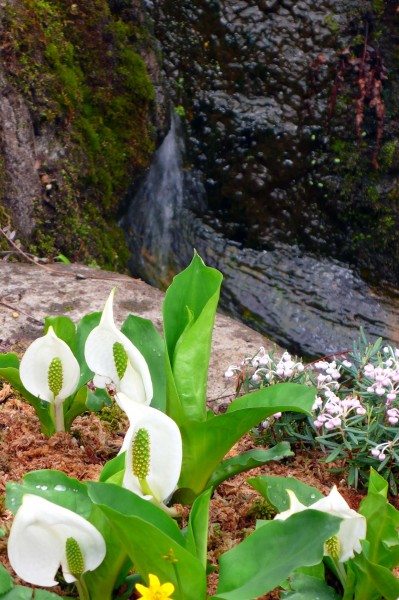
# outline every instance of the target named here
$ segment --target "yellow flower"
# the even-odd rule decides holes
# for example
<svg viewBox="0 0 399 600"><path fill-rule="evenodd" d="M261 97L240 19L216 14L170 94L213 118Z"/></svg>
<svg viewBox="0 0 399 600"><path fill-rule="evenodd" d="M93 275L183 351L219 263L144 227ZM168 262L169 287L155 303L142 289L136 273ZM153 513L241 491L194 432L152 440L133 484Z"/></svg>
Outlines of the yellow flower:
<svg viewBox="0 0 399 600"><path fill-rule="evenodd" d="M155 575L149 573L149 587L140 584L136 584L136 590L141 594L140 598L146 600L173 600L170 595L174 592L175 589L173 584L169 582L165 583L161 585L159 578Z"/></svg>

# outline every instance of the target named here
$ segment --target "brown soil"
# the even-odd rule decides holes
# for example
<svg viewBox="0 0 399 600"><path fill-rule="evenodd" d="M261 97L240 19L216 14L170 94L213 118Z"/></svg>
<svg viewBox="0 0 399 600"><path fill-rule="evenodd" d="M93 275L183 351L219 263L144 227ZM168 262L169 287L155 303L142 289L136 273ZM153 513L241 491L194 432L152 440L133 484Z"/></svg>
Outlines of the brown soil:
<svg viewBox="0 0 399 600"><path fill-rule="evenodd" d="M105 409L105 419L93 413L78 417L75 421L70 433L59 433L49 439L40 433L39 421L34 411L29 405L15 397L10 387L5 383L0 392L0 495L4 494L7 481L19 481L26 472L41 469L58 469L79 480L97 479L104 463L116 455L120 448L127 425L127 420L121 412L114 409ZM237 476L219 486L212 497L209 534L209 560L216 565L220 554L230 549L250 533L255 528L256 512L252 509L259 496L246 482L247 477L264 474L296 477L308 484L317 487L326 495L335 483L351 507L357 510L362 494L346 488L345 483L327 471L316 456L306 456L302 453L281 462L272 463ZM253 447L253 441L248 434L232 449L232 454L240 453ZM1 526L8 531L12 521L12 515L1 503L0 508ZM6 544L4 540L0 545L0 561L9 568L6 551ZM209 593L214 593L217 585L217 571L209 576ZM270 600L279 598L278 591L261 597ZM188 515L188 509L181 508L183 525ZM54 588L55 593L62 593L60 589Z"/></svg>

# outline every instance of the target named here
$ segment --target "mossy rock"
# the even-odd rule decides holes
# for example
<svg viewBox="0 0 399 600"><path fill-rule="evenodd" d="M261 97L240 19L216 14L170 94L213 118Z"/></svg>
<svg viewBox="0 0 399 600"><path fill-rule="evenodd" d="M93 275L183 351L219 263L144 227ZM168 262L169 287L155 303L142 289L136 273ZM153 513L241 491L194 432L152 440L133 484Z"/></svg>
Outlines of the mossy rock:
<svg viewBox="0 0 399 600"><path fill-rule="evenodd" d="M154 149L154 130L152 124L154 108L154 90L138 49L151 42L149 35L132 19L123 20L123 12L116 6L114 14L105 0L74 4L64 0L19 0L4 7L3 24L6 41L4 64L7 77L12 85L24 98L29 108L35 133L43 145L55 140L60 151L47 154L52 158L39 160L38 172L43 182L43 193L35 209L36 228L29 249L35 253L53 256L60 253L75 261L96 263L102 267L118 270L126 270L127 254L124 238L116 223L120 203L130 184L148 165Z"/></svg>

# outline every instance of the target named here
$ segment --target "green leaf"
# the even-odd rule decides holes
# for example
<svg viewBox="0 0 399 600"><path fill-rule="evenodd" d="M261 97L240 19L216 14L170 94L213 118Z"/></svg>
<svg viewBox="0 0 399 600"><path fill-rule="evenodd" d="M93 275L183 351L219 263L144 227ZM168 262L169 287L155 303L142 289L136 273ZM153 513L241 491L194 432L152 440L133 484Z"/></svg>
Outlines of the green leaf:
<svg viewBox="0 0 399 600"><path fill-rule="evenodd" d="M37 495L77 513L86 518L90 515L91 509L91 502L87 495L87 490L86 486L77 480L70 478L62 472L53 470L40 470L27 473L20 484L12 482L8 483L6 487L6 507L15 514L19 508L22 502L22 498L24 494L32 494Z"/></svg>
<svg viewBox="0 0 399 600"><path fill-rule="evenodd" d="M14 587L7 593L3 596L1 596L1 600L32 600L32 596L34 589L18 585ZM59 596L52 596L55 598L59 598Z"/></svg>
<svg viewBox="0 0 399 600"><path fill-rule="evenodd" d="M86 403L88 389L86 385L83 385L76 393L71 400L69 407L64 416L65 428L68 432L75 418L83 413L87 410ZM63 404L67 405L67 401Z"/></svg>
<svg viewBox="0 0 399 600"><path fill-rule="evenodd" d="M55 260L61 262L65 264L71 264L71 262L64 254L60 253L55 257L54 261Z"/></svg>
<svg viewBox="0 0 399 600"><path fill-rule="evenodd" d="M4 566L0 564L0 595L4 594L10 590L13 585L13 579Z"/></svg>
<svg viewBox="0 0 399 600"><path fill-rule="evenodd" d="M87 387L87 393L86 406L89 411L96 412L100 411L104 405L108 406L112 406L112 401L107 392L106 389L97 388L94 392Z"/></svg>
<svg viewBox="0 0 399 600"><path fill-rule="evenodd" d="M11 368L18 369L19 371L19 360L18 356L14 353L8 353L6 354L0 354L0 369Z"/></svg>
<svg viewBox="0 0 399 600"><path fill-rule="evenodd" d="M133 315L129 315L123 324L121 330L143 355L147 363L150 373L153 386L154 395L150 405L164 412L166 412L166 386L165 355L164 342L161 336L150 320L144 319Z"/></svg>
<svg viewBox="0 0 399 600"><path fill-rule="evenodd" d="M21 485L14 483L7 483L6 506L15 513L21 504L23 495L29 493L41 496L47 500L71 510L85 518L98 529L106 541L107 551L105 559L96 570L85 574L85 580L92 598L111 598L112 591L118 578L120 572L126 563L127 556L114 531L101 511L92 502L88 495L88 489L86 485L58 471L43 470L29 473L25 476Z"/></svg>
<svg viewBox="0 0 399 600"><path fill-rule="evenodd" d="M63 340L70 348L76 357L76 327L73 321L69 317L63 316L56 317L45 317L44 335L46 335L50 326L52 326L56 336Z"/></svg>
<svg viewBox="0 0 399 600"><path fill-rule="evenodd" d="M212 490L208 489L199 496L195 501L191 509L186 538L187 540L187 548L193 555L197 557L206 570L207 564L207 547L208 535L209 513L209 504Z"/></svg>
<svg viewBox="0 0 399 600"><path fill-rule="evenodd" d="M99 479L100 482L105 482L112 478L116 475L122 472L122 475L125 469L125 451L123 453L108 461L104 466L101 472Z"/></svg>
<svg viewBox="0 0 399 600"><path fill-rule="evenodd" d="M149 573L156 573L162 583L172 582L175 587L174 600L197 600L206 596L206 577L205 570L200 561L185 548L185 540L174 521L161 509L142 499L125 489L110 484L88 483L91 498L105 515L135 566L135 571L140 573L145 580Z"/></svg>
<svg viewBox="0 0 399 600"><path fill-rule="evenodd" d="M314 401L315 390L303 385L285 383L274 385L252 393L233 402L229 407L226 413L211 417L205 422L187 421L180 425L183 444L183 460L179 488L189 488L198 496L207 486L212 474L219 465L223 458L236 442L248 431L263 420L275 413L286 410L304 412L310 411Z"/></svg>
<svg viewBox="0 0 399 600"><path fill-rule="evenodd" d="M269 401L267 407L274 408L274 412L291 411L300 412L310 415L316 394L316 390L305 385L292 383L280 383L245 395L234 400L227 408L227 413L231 413L239 410L261 408L266 407L265 400Z"/></svg>
<svg viewBox="0 0 399 600"><path fill-rule="evenodd" d="M165 296L163 311L165 342L170 368L167 372L168 379L173 377L174 384L168 382L168 388L176 388L178 399L174 393L168 397L167 414L173 418L179 425L186 420L206 420L206 392L212 332L219 296L222 276L219 271L205 266L201 258L195 253L192 263L181 273L175 277Z"/></svg>
<svg viewBox="0 0 399 600"><path fill-rule="evenodd" d="M334 589L327 585L326 582L318 578L301 573L296 573L290 578L291 584L291 591L281 594L281 599L298 600L308 600L317 598L319 600L339 600L340 596L336 593Z"/></svg>
<svg viewBox="0 0 399 600"><path fill-rule="evenodd" d="M271 461L280 460L285 457L294 456L294 453L291 451L289 442L281 442L268 450L254 449L224 461L215 469L207 484L210 487L215 488L226 479L232 477L237 474L255 467L263 465Z"/></svg>
<svg viewBox="0 0 399 600"><path fill-rule="evenodd" d="M397 600L399 597L399 580L393 574L390 569L370 561L363 554L355 556L355 561L351 564L361 571L358 577L359 584L355 586L355 600L368 600L374 598L381 597L385 600Z"/></svg>
<svg viewBox="0 0 399 600"><path fill-rule="evenodd" d="M323 498L323 494L316 488L309 486L294 478L290 477L264 476L247 479L247 482L280 512L288 510L290 504L287 490L292 490L300 502L308 507L319 499Z"/></svg>
<svg viewBox="0 0 399 600"><path fill-rule="evenodd" d="M32 405L36 412L41 424L41 430L45 435L50 436L55 433L55 427L54 420L52 416L50 403L41 400L31 394L22 384L19 373L19 362L16 355L10 354L0 356L0 378L8 381L15 390L21 393L28 403Z"/></svg>
<svg viewBox="0 0 399 600"><path fill-rule="evenodd" d="M397 566L396 561L396 554L393 550L399 547L399 538L397 532L399 525L399 512L387 501L388 483L373 469L371 469L369 482L368 495L360 504L359 513L366 517L367 521L367 533L366 538L369 544L368 548L367 557L372 563L378 564L391 569Z"/></svg>
<svg viewBox="0 0 399 600"><path fill-rule="evenodd" d="M214 597L223 600L239 600L255 598L272 590L288 577L293 570L303 566L316 565L322 561L324 549L324 542L338 532L341 519L318 511L307 510L293 515L284 521L267 521L258 529L237 546L219 558L220 572L218 589Z"/></svg>
<svg viewBox="0 0 399 600"><path fill-rule="evenodd" d="M84 355L84 349L87 338L90 332L99 324L102 312L95 312L84 316L80 321L77 326L76 349L76 357L79 363L81 370L81 377L78 386L79 388L91 380L94 374L88 367Z"/></svg>
<svg viewBox="0 0 399 600"><path fill-rule="evenodd" d="M185 546L185 540L175 521L168 516L163 510L126 489L109 483L95 482L87 482L89 496L94 503L98 505L105 505L119 514L126 517L137 516L151 523L157 528L162 531L169 537L173 539L180 545Z"/></svg>
<svg viewBox="0 0 399 600"><path fill-rule="evenodd" d="M60 596L51 592L47 591L48 590L35 589L34 592L34 597L33 595L34 600L55 600L60 598ZM68 600L73 600L72 597L67 597L63 596L64 599Z"/></svg>

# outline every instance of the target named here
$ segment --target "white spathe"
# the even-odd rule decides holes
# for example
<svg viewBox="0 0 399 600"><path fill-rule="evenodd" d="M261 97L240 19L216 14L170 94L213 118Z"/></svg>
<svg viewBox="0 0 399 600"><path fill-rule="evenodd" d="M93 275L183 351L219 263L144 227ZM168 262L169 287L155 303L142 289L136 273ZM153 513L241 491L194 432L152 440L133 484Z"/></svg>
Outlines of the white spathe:
<svg viewBox="0 0 399 600"><path fill-rule="evenodd" d="M76 390L80 377L80 369L79 364L68 345L56 335L52 327L50 326L46 335L37 339L29 346L21 360L19 372L21 381L25 388L33 395L45 401L50 402L61 403ZM59 358L62 365L62 386L56 397L49 387L49 369L52 359Z"/></svg>
<svg viewBox="0 0 399 600"><path fill-rule="evenodd" d="M287 490L290 500L290 507L288 510L276 515L275 519L284 520L296 513L309 509L321 511L338 517L342 519L337 536L339 543L339 552L338 559L340 563L345 562L350 558L354 558L354 552L360 553L362 549L360 541L366 538L366 533L367 527L366 518L350 508L335 486L334 485L329 495L308 506L303 505L297 498L295 494L292 490Z"/></svg>
<svg viewBox="0 0 399 600"><path fill-rule="evenodd" d="M85 358L88 366L94 373L93 383L96 387L105 388L107 384L114 384L118 393L122 392L137 402L149 405L153 396L153 388L150 373L146 361L141 353L127 337L115 326L113 315L113 300L115 292L115 287L109 295L102 314L100 324L91 331L87 339L85 347ZM128 357L127 367L123 377L119 379L114 359L113 349L115 343L121 343Z"/></svg>
<svg viewBox="0 0 399 600"><path fill-rule="evenodd" d="M21 506L17 512L10 533L8 543L8 554L11 566L19 577L30 584L48 587L54 586L58 584L54 577L60 565L65 579L69 584L77 579L69 571L66 556L66 542L68 538L74 538L78 543L84 559L84 572L96 569L104 560L106 552L106 545L103 537L95 527L79 515L68 509L62 507L36 495L26 494L23 498Z"/></svg>
<svg viewBox="0 0 399 600"><path fill-rule="evenodd" d="M128 416L131 424L126 434L120 453L126 451L125 471L123 481L123 486L145 499L159 503L167 501L176 488L180 476L182 461L182 441L180 431L176 423L168 416L155 408L130 402ZM138 429L144 429L148 431L150 442L149 472L146 480L153 495L143 493L139 480L133 473L132 445ZM122 394L118 394L118 401L125 405L130 400Z"/></svg>

